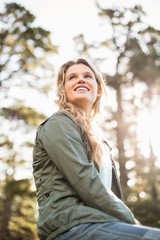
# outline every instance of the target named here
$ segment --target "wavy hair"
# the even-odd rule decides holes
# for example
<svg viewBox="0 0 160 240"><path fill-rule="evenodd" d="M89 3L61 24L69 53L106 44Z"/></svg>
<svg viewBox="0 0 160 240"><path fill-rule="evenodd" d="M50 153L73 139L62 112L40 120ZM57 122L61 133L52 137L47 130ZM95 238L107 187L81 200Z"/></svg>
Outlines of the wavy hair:
<svg viewBox="0 0 160 240"><path fill-rule="evenodd" d="M89 62L84 59L80 59L69 61L62 65L58 72L57 77L57 98L56 102L59 107L60 110L63 110L69 112L73 117L77 125L81 128L83 133L86 135L92 151L92 161L97 162L95 163L99 166L101 164L102 160L103 151L102 142L95 132L94 131L95 127L93 127L93 122L98 122L102 121L102 117L104 114L104 106L103 101L104 97L106 94L105 85L103 79L101 75ZM90 68L94 75L97 82L100 94L97 95L97 98L92 108L91 115L87 117L83 110L80 109L76 106L69 102L67 102L67 100L65 92L65 78L67 70L72 66L79 64L83 64ZM102 113L103 110L103 115Z"/></svg>

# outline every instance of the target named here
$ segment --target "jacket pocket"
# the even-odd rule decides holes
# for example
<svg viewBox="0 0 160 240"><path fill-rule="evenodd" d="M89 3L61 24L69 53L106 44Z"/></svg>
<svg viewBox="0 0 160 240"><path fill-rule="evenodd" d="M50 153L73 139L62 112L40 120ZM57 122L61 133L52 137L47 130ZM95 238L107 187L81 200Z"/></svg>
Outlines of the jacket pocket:
<svg viewBox="0 0 160 240"><path fill-rule="evenodd" d="M52 191L54 191L50 188L51 189L46 189L48 190L44 191L40 194L39 195L37 198L38 203L39 207L42 207L48 200L51 194Z"/></svg>

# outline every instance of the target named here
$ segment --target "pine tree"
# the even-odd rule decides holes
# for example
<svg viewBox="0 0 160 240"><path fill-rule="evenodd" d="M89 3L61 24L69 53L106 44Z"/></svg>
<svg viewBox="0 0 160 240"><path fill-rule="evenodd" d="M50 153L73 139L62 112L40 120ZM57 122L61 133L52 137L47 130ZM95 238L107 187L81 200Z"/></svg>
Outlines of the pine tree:
<svg viewBox="0 0 160 240"><path fill-rule="evenodd" d="M14 239L21 240L33 240L37 239L36 230L36 198L34 190L34 186L32 180L32 153L33 141L37 126L46 116L42 109L37 111L35 104L31 106L27 101L34 95L32 102L36 102L36 94L42 97L47 94L50 88L52 79L54 75L54 67L51 61L54 55L58 53L58 47L51 43L50 32L40 27L36 27L34 22L35 16L22 6L15 3L11 3L4 6L4 10L0 12L1 29L0 34L0 105L1 108L0 113L1 128L0 143L1 148L0 155L1 159L0 166L0 176L1 180L0 187L1 191L0 198L0 240L10 240ZM19 96L21 92L21 98Z"/></svg>

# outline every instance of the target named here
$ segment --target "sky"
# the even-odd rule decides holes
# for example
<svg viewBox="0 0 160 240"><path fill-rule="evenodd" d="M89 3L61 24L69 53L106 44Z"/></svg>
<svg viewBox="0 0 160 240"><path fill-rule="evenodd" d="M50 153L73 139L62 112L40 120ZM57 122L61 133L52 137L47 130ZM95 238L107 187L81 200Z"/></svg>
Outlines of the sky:
<svg viewBox="0 0 160 240"><path fill-rule="evenodd" d="M53 43L59 45L59 55L57 60L59 65L64 62L76 57L74 48L73 37L81 33L84 33L86 39L90 41L98 40L103 34L103 29L100 20L98 16L98 10L95 4L95 0L29 0L0 0L0 10L4 4L4 3L13 2L19 3L26 8L32 13L36 16L35 24L42 27L45 29L50 31ZM160 29L159 6L159 0L151 0L153 1L145 0L101 0L100 3L105 3L104 7L123 6L130 7L138 4L142 5L143 8L147 15L146 21L151 25Z"/></svg>

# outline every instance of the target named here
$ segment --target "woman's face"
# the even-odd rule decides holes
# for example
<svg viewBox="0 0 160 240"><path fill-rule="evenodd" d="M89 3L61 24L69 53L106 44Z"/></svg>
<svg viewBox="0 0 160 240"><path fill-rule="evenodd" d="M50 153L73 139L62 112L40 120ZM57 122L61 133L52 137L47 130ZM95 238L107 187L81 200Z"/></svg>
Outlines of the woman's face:
<svg viewBox="0 0 160 240"><path fill-rule="evenodd" d="M91 112L94 102L96 101L99 90L97 81L96 80L95 76L91 69L87 66L83 64L75 64L68 68L68 69L65 76L65 91L67 99L67 101L77 106L83 110L88 114Z"/></svg>

